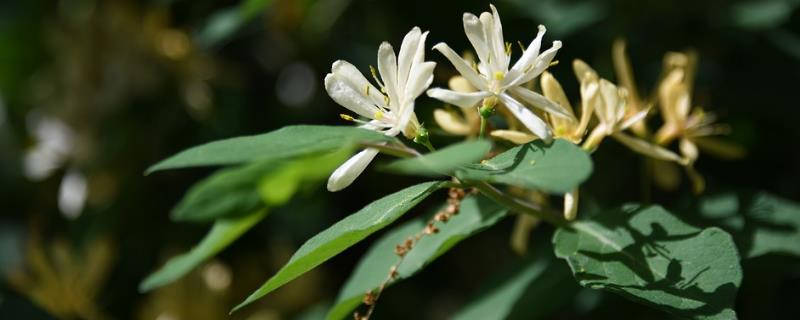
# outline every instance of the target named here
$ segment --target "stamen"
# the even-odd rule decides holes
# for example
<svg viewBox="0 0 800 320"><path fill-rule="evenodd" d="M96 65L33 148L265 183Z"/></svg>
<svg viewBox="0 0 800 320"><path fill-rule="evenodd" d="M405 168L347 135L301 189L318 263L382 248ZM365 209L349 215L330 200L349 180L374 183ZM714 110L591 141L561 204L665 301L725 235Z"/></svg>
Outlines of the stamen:
<svg viewBox="0 0 800 320"><path fill-rule="evenodd" d="M509 42L505 42L505 52L507 56L511 56L511 52L512 44Z"/></svg>
<svg viewBox="0 0 800 320"><path fill-rule="evenodd" d="M380 90L385 92L384 85L378 78L376 69L371 65L369 66L371 74L373 78L376 82L381 88L382 89Z"/></svg>
<svg viewBox="0 0 800 320"><path fill-rule="evenodd" d="M341 114L339 115L343 120L348 121L354 122L355 120L352 116L345 114Z"/></svg>
<svg viewBox="0 0 800 320"><path fill-rule="evenodd" d="M548 67L552 67L558 65L559 61L557 60L553 61L552 60Z"/></svg>
<svg viewBox="0 0 800 320"><path fill-rule="evenodd" d="M365 95L368 96L370 95L370 87L369 85L365 85Z"/></svg>
<svg viewBox="0 0 800 320"><path fill-rule="evenodd" d="M523 43L519 41L517 41L517 43L519 46L522 52L523 52L523 54L526 49Z"/></svg>
<svg viewBox="0 0 800 320"><path fill-rule="evenodd" d="M505 73L501 71L496 71L493 75L494 79L500 81L502 81L504 79L505 75Z"/></svg>
<svg viewBox="0 0 800 320"><path fill-rule="evenodd" d="M385 114L381 111L376 111L374 115L374 119L377 120L382 120L384 115Z"/></svg>

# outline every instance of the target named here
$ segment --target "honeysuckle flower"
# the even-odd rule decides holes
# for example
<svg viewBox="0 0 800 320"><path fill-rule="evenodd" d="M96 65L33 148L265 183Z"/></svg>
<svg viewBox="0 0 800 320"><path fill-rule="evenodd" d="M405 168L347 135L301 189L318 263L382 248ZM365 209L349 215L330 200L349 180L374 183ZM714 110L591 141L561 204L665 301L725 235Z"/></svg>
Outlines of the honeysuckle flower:
<svg viewBox="0 0 800 320"><path fill-rule="evenodd" d="M741 147L715 139L709 136L727 133L729 128L723 125L715 124L716 116L705 112L699 107L691 108L691 89L696 60L691 54L672 52L665 56L664 67L666 74L658 87L659 106L664 123L655 135L656 143L666 146L675 140L679 140L679 151L688 162L686 166L687 172L693 183L695 192L700 193L704 188L705 182L702 176L693 167L694 162L698 159L699 153L698 147L725 158L737 158L742 156L744 152Z"/></svg>
<svg viewBox="0 0 800 320"><path fill-rule="evenodd" d="M441 128L446 132L451 134L470 137L478 135L480 127L480 116L476 108L461 108L460 112L453 110L438 108L433 111L434 119ZM458 92L467 93L474 92L475 88L462 76L452 76L448 83L451 90Z"/></svg>
<svg viewBox="0 0 800 320"><path fill-rule="evenodd" d="M518 61L509 68L510 62L511 44L504 42L500 18L495 7L490 4L491 12L483 12L480 17L464 12L463 19L464 30L476 53L480 62L476 65L471 65L457 54L445 43L436 44L433 48L443 54L463 77L477 90L467 93L438 88L427 90L429 96L463 108L473 108L481 101L491 106L498 102L505 106L528 130L538 137L548 141L553 137L551 131L543 120L523 105L522 101L552 114L568 118L570 115L563 112L561 108L539 94L520 85L537 78L549 66L561 45L561 41L554 41L552 47L540 54L541 42L546 29L540 25L536 37L524 51Z"/></svg>
<svg viewBox="0 0 800 320"><path fill-rule="evenodd" d="M622 39L616 39L612 46L612 59L616 75L619 85L627 90L628 94L628 112L627 116L630 117L641 111L649 109L652 104L651 101L640 98L636 84L631 64L626 52L626 42ZM648 136L648 131L646 121L640 121L635 123L631 126L631 130L639 137L644 137Z"/></svg>
<svg viewBox="0 0 800 320"><path fill-rule="evenodd" d="M333 63L331 71L325 78L325 87L330 97L339 104L369 121L358 120L343 114L344 119L361 123L360 127L381 132L389 136L395 136L402 132L408 137L414 137L418 127L414 112L414 101L430 84L435 63L424 61L425 42L428 32L423 32L415 26L404 38L397 56L388 41L381 44L378 51L378 70L380 81L372 68L372 74L380 89L371 84L358 69L348 62L340 60ZM378 153L377 149L367 148L352 157L335 170L328 180L327 187L328 191L338 191L350 185L363 171Z"/></svg>
<svg viewBox="0 0 800 320"><path fill-rule="evenodd" d="M600 123L590 133L583 146L585 150L593 151L605 137L610 136L634 151L656 159L677 162L685 165L686 160L673 152L662 147L624 133L624 131L643 119L649 110L643 110L630 115L627 102L628 94L626 89L618 87L606 79L599 78L594 70L586 64L581 62L576 62L576 73L580 79L582 89L597 85L597 89L591 96L582 98L593 104L594 112Z"/></svg>

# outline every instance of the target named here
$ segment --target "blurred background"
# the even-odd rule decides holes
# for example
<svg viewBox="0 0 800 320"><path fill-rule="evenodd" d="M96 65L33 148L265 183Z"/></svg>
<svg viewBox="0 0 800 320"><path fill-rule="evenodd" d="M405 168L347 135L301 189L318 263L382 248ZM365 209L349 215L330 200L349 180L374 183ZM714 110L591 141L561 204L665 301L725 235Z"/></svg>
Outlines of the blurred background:
<svg viewBox="0 0 800 320"><path fill-rule="evenodd" d="M215 139L266 132L291 124L344 124L337 115L344 111L329 98L321 84L333 61L344 58L366 72L375 61L378 44L386 39L398 48L404 34L414 26L431 31L427 47L444 40L457 51L471 49L462 28L461 13L488 11L487 1L245 0L241 1L173 0L34 0L0 2L0 303L1 319L225 319L229 310L276 271L306 239L377 198L417 180L369 171L344 192L329 194L321 186L276 211L221 254L176 283L143 295L137 292L138 283L170 257L191 248L208 230L208 225L170 222L168 214L190 185L213 172L213 168L174 171L142 176L147 166L185 148ZM565 42L556 59L562 62L551 69L574 102L578 99L578 86L570 67L572 59L583 58L604 77L614 80L610 48L615 38L625 38L641 95L653 90L660 75L663 55L669 51L696 50L700 61L692 99L732 128L726 139L748 150L744 159L728 160L702 155L696 167L707 179L707 192L739 188L768 191L791 200L800 201L800 108L797 95L800 74L800 0L725 1L618 1L496 0L508 42L530 42L539 23L548 26L545 43L559 39ZM391 288L382 298L375 316L379 319L443 319L457 311L488 277L516 259L507 242L514 222L509 218L496 227L470 238L414 278ZM685 177L667 189L651 187L639 157L610 139L595 155L595 172L583 191L591 202L604 207L631 201L650 201L674 208L693 196ZM323 314L368 244L366 240L230 319L314 319ZM736 305L741 319L794 318L800 317L800 264L796 259L769 256L745 264L745 279ZM554 319L618 319L623 309L625 318L669 319L669 316L609 294L584 289L562 310L550 315ZM433 85L444 86L455 71L440 54L428 50L428 58L439 63ZM420 119L438 134L431 112L442 104L422 96L416 105ZM434 196L407 216L412 217L445 200ZM548 243L550 228L544 226L534 232L538 241ZM454 138L434 134L432 142L441 146Z"/></svg>

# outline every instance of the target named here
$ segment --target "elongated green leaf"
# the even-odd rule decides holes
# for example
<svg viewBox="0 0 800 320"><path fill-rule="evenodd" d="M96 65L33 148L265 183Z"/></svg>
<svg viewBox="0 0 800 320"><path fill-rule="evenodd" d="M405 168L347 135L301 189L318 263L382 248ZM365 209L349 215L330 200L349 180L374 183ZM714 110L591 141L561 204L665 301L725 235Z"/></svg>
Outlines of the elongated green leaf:
<svg viewBox="0 0 800 320"><path fill-rule="evenodd" d="M271 0L244 0L237 6L219 11L210 17L209 21L195 37L196 42L201 46L205 48L211 47L229 38L244 25L254 18L273 2Z"/></svg>
<svg viewBox="0 0 800 320"><path fill-rule="evenodd" d="M669 212L657 206L644 207L628 206L621 209L603 213L588 221L577 221L567 228L560 228L553 237L556 256L567 260L574 275L582 286L607 290L680 316L695 319L736 319L736 314L732 308L742 277L738 253L731 237L727 232L715 227L700 229L682 222Z"/></svg>
<svg viewBox="0 0 800 320"><path fill-rule="evenodd" d="M536 141L513 148L481 164L471 165L456 171L456 175L459 179L483 181L512 185L527 188L532 188L555 193L565 193L571 191L588 178L592 170L592 163L588 155L572 143L559 139L548 145L541 141Z"/></svg>
<svg viewBox="0 0 800 320"><path fill-rule="evenodd" d="M509 270L501 273L486 286L477 297L468 302L452 319L461 320L523 319L528 320L542 319L566 305L577 292L578 286L571 282L569 268L552 255L552 251L537 249L537 254L518 262Z"/></svg>
<svg viewBox="0 0 800 320"><path fill-rule="evenodd" d="M145 292L170 283L185 275L194 268L226 247L231 243L264 218L267 214L268 210L262 210L255 213L245 216L233 219L224 219L216 221L211 230L199 244L187 253L172 258L160 269L143 280L139 287L139 292Z"/></svg>
<svg viewBox="0 0 800 320"><path fill-rule="evenodd" d="M397 160L382 168L388 171L405 174L414 175L431 176L448 175L461 166L478 162L488 153L491 147L491 143L484 140L474 140L455 144L434 152L413 158Z"/></svg>
<svg viewBox="0 0 800 320"><path fill-rule="evenodd" d="M700 201L697 209L701 216L714 225L718 225L732 233L742 255L747 258L752 258L773 253L800 256L800 205L765 192L728 192L704 197Z"/></svg>
<svg viewBox="0 0 800 320"><path fill-rule="evenodd" d="M330 152L362 142L371 142L392 141L393 139L377 132L360 128L339 126L298 125L285 127L281 129L264 134L232 138L211 142L188 149L158 163L147 170L146 174L161 170L190 167L239 164L256 161L281 160L307 155Z"/></svg>
<svg viewBox="0 0 800 320"><path fill-rule="evenodd" d="M462 240L488 227L493 225L506 216L507 210L485 198L479 196L465 198L462 202L460 213L441 226L439 233L422 238L406 256L398 269L398 280L410 277ZM350 317L351 312L360 304L365 292L377 289L386 278L391 266L398 262L399 258L394 252L395 246L424 228L431 215L417 218L394 229L385 235L375 243L361 260L342 289L336 302L327 315L327 319L342 319Z"/></svg>
<svg viewBox="0 0 800 320"><path fill-rule="evenodd" d="M443 182L438 181L423 183L409 187L377 200L318 234L304 243L285 265L272 277L243 302L234 308L233 312L249 304L322 263L396 220L422 200L443 186Z"/></svg>
<svg viewBox="0 0 800 320"><path fill-rule="evenodd" d="M289 161L264 161L244 166L222 170L199 182L192 187L178 205L173 209L172 218L177 221L208 221L214 219L246 214L266 205L270 207L284 204L293 196L300 185L306 183L314 183L325 178L340 164L346 159L350 152L350 148L345 148L335 152L321 156L315 155Z"/></svg>

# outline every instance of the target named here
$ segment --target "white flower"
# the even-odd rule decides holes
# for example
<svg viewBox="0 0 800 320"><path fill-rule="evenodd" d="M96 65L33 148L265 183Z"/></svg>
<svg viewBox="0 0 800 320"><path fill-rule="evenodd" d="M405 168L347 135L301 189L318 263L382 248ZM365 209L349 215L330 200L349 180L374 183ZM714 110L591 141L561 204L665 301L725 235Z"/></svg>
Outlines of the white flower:
<svg viewBox="0 0 800 320"><path fill-rule="evenodd" d="M362 123L361 127L381 132L390 136L395 136L401 132L412 137L415 130L414 100L429 86L433 78L432 73L436 63L424 61L425 40L428 32L422 33L418 27L414 27L404 38L397 57L390 43L384 42L380 45L378 53L378 71L382 80L378 80L373 69L373 76L381 89L379 90L368 81L358 69L348 62L340 60L333 63L331 72L325 76L325 87L330 97L340 105L361 116L372 120L367 122L343 116L347 119ZM358 177L377 154L378 150L369 147L352 157L333 172L328 181L327 187L329 191L338 191L348 186Z"/></svg>
<svg viewBox="0 0 800 320"><path fill-rule="evenodd" d="M518 61L509 69L511 44L504 42L500 18L495 7L490 5L492 13L484 12L478 17L470 13L463 14L463 22L466 35L477 53L480 62L476 67L471 66L445 43L440 43L432 47L446 57L466 80L479 91L467 93L438 88L427 90L429 96L463 108L471 108L486 97L496 97L507 108L535 135L545 140L551 139L552 134L545 122L518 101L521 100L550 113L567 118L572 117L551 101L539 94L521 86L523 84L532 80L542 73L550 64L561 45L561 41L554 41L552 47L540 54L541 42L546 29L540 25L537 36L523 52Z"/></svg>

